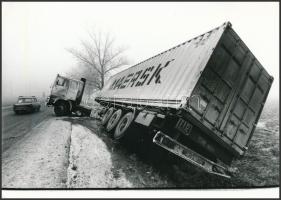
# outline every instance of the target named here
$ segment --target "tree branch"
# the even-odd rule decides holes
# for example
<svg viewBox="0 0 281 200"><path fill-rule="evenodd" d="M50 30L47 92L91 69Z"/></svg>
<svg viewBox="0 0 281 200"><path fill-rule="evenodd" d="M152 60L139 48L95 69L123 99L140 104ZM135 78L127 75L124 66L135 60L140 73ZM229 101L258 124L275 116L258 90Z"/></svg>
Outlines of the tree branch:
<svg viewBox="0 0 281 200"><path fill-rule="evenodd" d="M122 66L128 64L128 61L122 55L125 50L120 48L115 50L114 45L115 41L113 37L112 38L108 32L106 35L101 35L101 33L97 34L94 32L88 32L89 40L81 40L82 50L65 49L80 61L84 66L88 68L88 70L84 70L78 69L84 77L89 77L90 79L95 81L96 86L100 89L104 86L105 77L107 77L108 72L109 72ZM75 73L78 74L80 73Z"/></svg>
<svg viewBox="0 0 281 200"><path fill-rule="evenodd" d="M93 63L87 59L87 57L78 51L73 49L67 49L68 53L69 52L78 59L82 61L83 62L84 62L91 66L97 70L97 72L101 74L101 71L93 64L95 63Z"/></svg>

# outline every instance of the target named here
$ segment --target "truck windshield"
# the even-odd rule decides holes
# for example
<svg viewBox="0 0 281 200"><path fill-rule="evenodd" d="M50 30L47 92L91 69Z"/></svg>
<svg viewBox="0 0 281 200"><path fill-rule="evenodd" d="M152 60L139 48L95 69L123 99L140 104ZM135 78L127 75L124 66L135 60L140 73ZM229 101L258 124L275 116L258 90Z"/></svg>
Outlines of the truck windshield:
<svg viewBox="0 0 281 200"><path fill-rule="evenodd" d="M56 81L56 85L63 86L64 86L65 82L65 79L61 78L63 77L58 77Z"/></svg>
<svg viewBox="0 0 281 200"><path fill-rule="evenodd" d="M19 98L18 101L18 103L32 103L33 102L33 98Z"/></svg>

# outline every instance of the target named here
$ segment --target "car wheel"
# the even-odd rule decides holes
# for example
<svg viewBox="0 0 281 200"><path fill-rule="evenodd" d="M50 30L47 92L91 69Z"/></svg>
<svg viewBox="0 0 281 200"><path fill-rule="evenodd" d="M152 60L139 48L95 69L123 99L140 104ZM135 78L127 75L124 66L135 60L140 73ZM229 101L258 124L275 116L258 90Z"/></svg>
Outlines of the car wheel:
<svg viewBox="0 0 281 200"><path fill-rule="evenodd" d="M134 113L133 112L129 112L123 116L118 123L116 127L114 132L113 137L116 140L122 140L128 138L128 130L130 127L133 121L134 117Z"/></svg>

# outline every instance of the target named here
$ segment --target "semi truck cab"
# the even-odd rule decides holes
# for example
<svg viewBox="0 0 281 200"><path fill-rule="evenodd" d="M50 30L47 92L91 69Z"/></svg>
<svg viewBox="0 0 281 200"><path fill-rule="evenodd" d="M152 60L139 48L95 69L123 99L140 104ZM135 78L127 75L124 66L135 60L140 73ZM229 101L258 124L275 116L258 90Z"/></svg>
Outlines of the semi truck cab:
<svg viewBox="0 0 281 200"><path fill-rule="evenodd" d="M51 88L50 96L48 97L47 106L54 106L54 111L57 116L61 116L69 114L72 112L76 112L80 114L82 114L84 110L78 107L81 101L83 93L85 87L86 79L82 78L81 79L81 80L72 79L62 76L58 74Z"/></svg>

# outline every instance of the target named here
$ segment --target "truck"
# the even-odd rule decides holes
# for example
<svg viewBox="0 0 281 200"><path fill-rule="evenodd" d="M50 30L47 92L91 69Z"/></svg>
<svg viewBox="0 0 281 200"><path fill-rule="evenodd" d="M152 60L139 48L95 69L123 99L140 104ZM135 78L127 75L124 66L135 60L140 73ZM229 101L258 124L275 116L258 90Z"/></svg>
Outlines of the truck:
<svg viewBox="0 0 281 200"><path fill-rule="evenodd" d="M112 133L113 139L121 141L131 137L135 131L129 129L134 125L145 127L149 130L153 142L168 151L209 173L228 178L232 176L231 164L234 159L241 158L245 153L252 137L273 81L273 77L269 74L234 30L230 22L225 22L220 26L196 37L171 48L114 75L108 80L104 87L97 95L95 99L105 110L100 121L107 131Z"/></svg>
<svg viewBox="0 0 281 200"><path fill-rule="evenodd" d="M58 116L63 116L68 115L75 112L78 116L90 116L92 109L96 103L94 99L97 89L92 81L86 80L84 77L79 80L70 78L57 74L57 75L53 84L51 87L51 91L49 97L48 95L46 106L54 106L54 113Z"/></svg>

